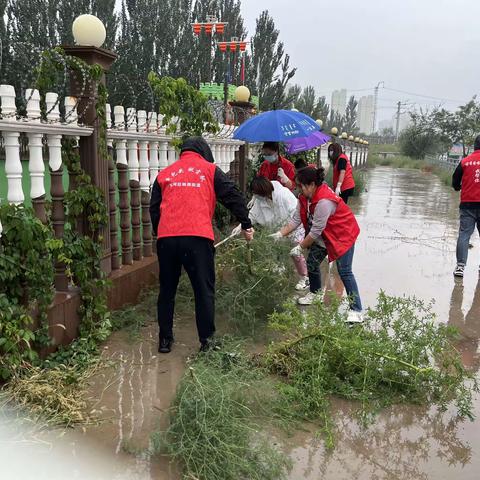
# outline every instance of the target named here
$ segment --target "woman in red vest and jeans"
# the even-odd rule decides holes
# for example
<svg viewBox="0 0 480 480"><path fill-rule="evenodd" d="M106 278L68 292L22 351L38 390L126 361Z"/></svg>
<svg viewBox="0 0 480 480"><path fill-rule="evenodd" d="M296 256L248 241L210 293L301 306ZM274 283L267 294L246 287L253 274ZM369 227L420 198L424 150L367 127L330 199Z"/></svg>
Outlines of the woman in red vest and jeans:
<svg viewBox="0 0 480 480"><path fill-rule="evenodd" d="M159 353L170 353L173 342L173 319L176 291L183 266L189 278L194 292L196 322L202 351L208 349L215 330L214 317L215 278L214 259L214 235L212 223L217 198L240 222L243 235L247 241L253 239L253 231L244 197L232 180L215 165L212 153L208 145L202 137L191 137L182 144L180 159L159 173L153 186L150 205L150 214L154 230L157 234L157 251L160 270L160 291L158 299L159 345Z"/></svg>
<svg viewBox="0 0 480 480"><path fill-rule="evenodd" d="M303 168L297 174L297 180L302 192L299 198L297 210L289 224L283 227L279 233L283 236L288 235L302 223L305 229L306 237L302 242L292 250L291 254L297 254L304 249L309 249L307 264L310 286L310 292L297 301L302 305L311 305L319 296L321 285L320 264L328 256L330 262L336 260L338 271L349 297L350 309L348 321L353 323L362 322L362 306L357 284L352 269L355 242L359 234L360 230L354 215L342 199L332 191L324 181L325 176L324 169Z"/></svg>
<svg viewBox="0 0 480 480"><path fill-rule="evenodd" d="M328 148L328 154L333 170L333 174L332 187L336 195L340 196L347 204L349 197L353 195L355 184L353 176L353 171L348 156L343 153L341 145L337 143L331 143Z"/></svg>

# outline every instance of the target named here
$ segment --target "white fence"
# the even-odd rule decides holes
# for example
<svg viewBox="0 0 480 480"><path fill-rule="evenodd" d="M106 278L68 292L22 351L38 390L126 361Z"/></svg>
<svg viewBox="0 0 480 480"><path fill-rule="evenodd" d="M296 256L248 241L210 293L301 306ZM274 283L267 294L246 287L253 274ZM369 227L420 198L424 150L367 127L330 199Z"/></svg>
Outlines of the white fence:
<svg viewBox="0 0 480 480"><path fill-rule="evenodd" d="M26 115L22 115L16 107L14 86L9 85L0 85L0 94L1 108L0 127L5 153L5 172L7 188L6 197L7 203L22 204L27 196L33 201L45 198L45 170L44 145L48 150L48 165L51 172L63 171L61 148L63 137L76 137L92 135L93 129L78 124L77 99L73 97L59 98L57 94L52 92L46 94L45 99L47 113L46 120L41 120L40 97L38 90L30 89L26 91ZM115 106L112 113L111 107L107 104L107 131L108 145L114 148L116 162L127 166L130 180L138 180L142 191L149 191L159 171L176 161L178 156L174 146L174 137L166 134L162 115L152 112ZM226 125L220 125L220 130L216 135L206 134L205 137L212 149L215 162L224 172L228 172L238 150L243 143L232 139L235 127ZM19 140L21 133L28 138L28 167L31 187L28 195L23 190L22 182L23 170L20 156L21 146ZM60 106L65 113L61 118ZM2 227L0 222L0 237L2 232Z"/></svg>

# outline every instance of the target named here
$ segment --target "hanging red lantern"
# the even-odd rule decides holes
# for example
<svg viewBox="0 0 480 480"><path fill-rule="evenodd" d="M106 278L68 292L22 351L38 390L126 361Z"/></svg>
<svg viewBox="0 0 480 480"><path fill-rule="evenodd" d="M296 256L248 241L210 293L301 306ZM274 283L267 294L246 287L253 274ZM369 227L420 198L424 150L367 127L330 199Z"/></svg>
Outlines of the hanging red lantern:
<svg viewBox="0 0 480 480"><path fill-rule="evenodd" d="M221 52L226 52L227 50L227 42L219 42L218 45Z"/></svg>
<svg viewBox="0 0 480 480"><path fill-rule="evenodd" d="M202 25L198 23L194 23L193 26L193 30L194 34L198 36L201 32L202 28Z"/></svg>
<svg viewBox="0 0 480 480"><path fill-rule="evenodd" d="M215 30L217 34L223 34L225 29L225 24L223 23L217 23L215 27Z"/></svg>
<svg viewBox="0 0 480 480"><path fill-rule="evenodd" d="M240 51L243 52L246 50L247 42L240 42L239 47Z"/></svg>
<svg viewBox="0 0 480 480"><path fill-rule="evenodd" d="M213 24L209 23L206 23L205 26L205 32L207 35L211 35L213 30Z"/></svg>
<svg viewBox="0 0 480 480"><path fill-rule="evenodd" d="M230 50L231 52L235 52L236 51L237 43L235 42L231 42L230 45Z"/></svg>

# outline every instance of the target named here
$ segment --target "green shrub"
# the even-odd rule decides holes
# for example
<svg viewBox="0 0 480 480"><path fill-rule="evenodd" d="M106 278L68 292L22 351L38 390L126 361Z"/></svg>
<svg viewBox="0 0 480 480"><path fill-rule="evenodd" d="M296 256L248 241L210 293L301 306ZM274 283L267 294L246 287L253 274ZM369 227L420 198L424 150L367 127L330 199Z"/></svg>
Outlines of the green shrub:
<svg viewBox="0 0 480 480"><path fill-rule="evenodd" d="M346 315L338 307L338 302L333 302L329 307L320 302L305 312L291 304L284 312L272 314L271 326L286 333L287 337L283 342L271 344L265 359L271 371L284 377L286 381L281 390L285 401L291 404L292 408L307 419L320 420L329 446L333 445L332 427L333 421L330 416L330 396L338 396L359 402L358 415L366 421L380 408L395 404L404 403L435 405L444 410L453 402L456 406L459 417L473 418L472 393L478 391L478 385L473 372L469 372L463 367L459 354L454 347L455 330L442 324L438 324L430 306L413 298L396 298L380 293L376 307L367 311L365 325L350 328L345 322Z"/></svg>

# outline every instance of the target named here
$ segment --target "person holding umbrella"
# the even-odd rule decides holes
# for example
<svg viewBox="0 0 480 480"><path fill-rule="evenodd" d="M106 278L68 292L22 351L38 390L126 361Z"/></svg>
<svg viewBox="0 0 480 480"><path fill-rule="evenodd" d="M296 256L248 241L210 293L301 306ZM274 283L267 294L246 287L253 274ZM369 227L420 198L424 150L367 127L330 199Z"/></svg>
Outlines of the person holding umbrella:
<svg viewBox="0 0 480 480"><path fill-rule="evenodd" d="M348 201L349 197L353 195L355 184L353 176L353 170L351 166L350 161L347 155L343 153L341 145L337 143L331 143L328 148L328 156L333 169L333 177L332 186L335 193L343 199L346 204Z"/></svg>
<svg viewBox="0 0 480 480"><path fill-rule="evenodd" d="M289 223L280 229L276 234L276 238L287 236L303 223L306 235L303 241L291 250L291 255L297 255L308 249L307 265L309 280L310 292L305 296L297 300L300 305L311 305L319 296L321 285L320 264L328 256L329 263L336 260L338 271L349 298L350 311L347 320L351 323L359 323L363 321L362 313L362 305L358 288L352 269L355 243L360 231L358 224L352 212L342 199L332 191L324 181L325 176L324 169L303 168L297 174L297 180L302 192L299 198L296 211Z"/></svg>
<svg viewBox="0 0 480 480"><path fill-rule="evenodd" d="M284 186L293 191L295 187L295 169L292 163L288 160L280 155L279 144L278 142L264 142L262 152L264 160L257 175L271 181L279 181Z"/></svg>
<svg viewBox="0 0 480 480"><path fill-rule="evenodd" d="M176 293L182 267L187 271L194 293L196 322L202 352L210 347L215 330L214 315L215 281L214 256L214 235L212 223L217 198L239 220L244 238L248 241L253 238L253 231L244 197L232 180L215 165L213 156L209 146L202 137L191 137L183 143L179 160L161 171L153 185L150 206L150 214L153 228L157 235L157 251L160 270L159 278L160 288L157 307L159 328L159 353L170 353L173 342L173 319Z"/></svg>

